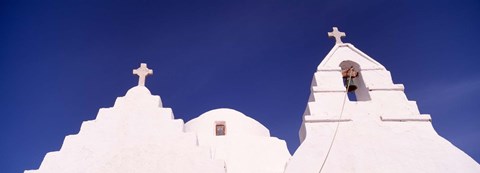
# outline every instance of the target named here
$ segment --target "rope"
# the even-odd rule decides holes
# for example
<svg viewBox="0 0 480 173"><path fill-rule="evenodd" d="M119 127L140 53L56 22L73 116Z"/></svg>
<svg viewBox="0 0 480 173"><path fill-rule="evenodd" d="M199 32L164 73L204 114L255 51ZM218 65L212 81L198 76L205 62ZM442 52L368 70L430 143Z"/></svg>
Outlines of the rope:
<svg viewBox="0 0 480 173"><path fill-rule="evenodd" d="M337 124L335 129L334 136L333 137L330 145L325 158L323 162L319 171L319 173L321 173L324 167L329 155L335 140L335 138L336 138L340 123L340 121L337 121ZM343 101L342 108L340 113L339 120L341 119L343 114L346 101L346 96L347 98L349 88L350 86L350 82L352 79L352 71L350 71L349 78L347 84L346 90Z"/></svg>

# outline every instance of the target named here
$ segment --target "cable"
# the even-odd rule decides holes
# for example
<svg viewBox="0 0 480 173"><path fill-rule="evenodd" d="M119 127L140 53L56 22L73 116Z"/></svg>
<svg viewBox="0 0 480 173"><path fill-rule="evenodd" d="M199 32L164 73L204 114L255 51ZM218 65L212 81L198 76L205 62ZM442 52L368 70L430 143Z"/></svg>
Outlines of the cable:
<svg viewBox="0 0 480 173"><path fill-rule="evenodd" d="M325 158L319 171L319 173L321 173L327 160L331 150L334 142L337 135L338 129L339 129L340 121L337 121L337 125L330 145ZM341 119L344 111L344 107L346 102L346 98L348 94L351 80L352 80L352 72L353 71L349 70L350 71L349 78L347 84L346 90L343 101L342 108L340 113L339 120ZM353 68L352 66L351 69Z"/></svg>

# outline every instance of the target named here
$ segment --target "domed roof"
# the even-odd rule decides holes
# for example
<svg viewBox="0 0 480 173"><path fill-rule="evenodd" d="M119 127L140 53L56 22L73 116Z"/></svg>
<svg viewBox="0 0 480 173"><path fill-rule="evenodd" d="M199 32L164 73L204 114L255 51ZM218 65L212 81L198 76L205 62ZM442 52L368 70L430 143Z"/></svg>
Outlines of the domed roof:
<svg viewBox="0 0 480 173"><path fill-rule="evenodd" d="M185 124L185 132L192 132L208 134L215 135L215 130L216 126L220 124L225 126L225 135L229 136L242 135L247 135L262 136L269 137L270 135L269 131L267 128L257 121L236 110L224 108L217 109L211 110L203 114L196 118L191 120Z"/></svg>

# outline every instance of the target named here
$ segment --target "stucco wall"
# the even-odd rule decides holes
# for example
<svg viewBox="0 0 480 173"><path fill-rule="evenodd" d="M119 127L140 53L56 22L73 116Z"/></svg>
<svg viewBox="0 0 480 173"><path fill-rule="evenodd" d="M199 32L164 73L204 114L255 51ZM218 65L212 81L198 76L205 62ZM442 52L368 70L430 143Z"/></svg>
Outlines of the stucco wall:
<svg viewBox="0 0 480 173"><path fill-rule="evenodd" d="M393 83L390 73L379 63L350 44L336 44L319 66L312 82L311 95L308 102L299 134L302 142L287 166L286 173L316 173L359 172L371 173L396 172L426 172L431 173L446 172L480 172L480 166L474 160L436 133L432 126L430 115L421 115L417 107L416 102L408 100L405 94L403 85ZM349 101L346 95L341 73L341 64L346 61L351 61L357 63L361 79L359 87L356 92L358 101Z"/></svg>
<svg viewBox="0 0 480 173"><path fill-rule="evenodd" d="M221 173L225 172L223 161L210 159L210 148L197 147L197 139L194 133L183 133L183 120L174 120L171 108L163 108L159 96L152 96L146 87L138 86L129 90L125 97L118 98L113 107L100 109L96 119L84 122L79 133L75 135L70 135L66 137L60 151L51 152L47 154L38 170L24 171L31 173L62 173L109 172L113 173L126 172L180 172L185 173L210 172Z"/></svg>
<svg viewBox="0 0 480 173"><path fill-rule="evenodd" d="M211 155L213 159L225 160L227 172L230 173L283 173L286 163L291 156L284 141L274 137L270 137L268 129L255 120L235 110L222 108L213 110L205 113L194 119L186 123L185 128L186 132L196 133L198 137L198 142L201 147L207 147L211 148ZM215 126L216 122L221 122L225 124L226 132L225 136L215 136Z"/></svg>

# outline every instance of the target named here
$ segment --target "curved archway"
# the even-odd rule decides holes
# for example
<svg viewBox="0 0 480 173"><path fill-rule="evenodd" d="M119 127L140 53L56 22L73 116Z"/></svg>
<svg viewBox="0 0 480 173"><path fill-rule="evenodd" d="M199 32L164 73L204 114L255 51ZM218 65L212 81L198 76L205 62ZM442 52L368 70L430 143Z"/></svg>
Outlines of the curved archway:
<svg viewBox="0 0 480 173"><path fill-rule="evenodd" d="M357 89L355 91L349 92L347 93L349 101L367 101L371 100L369 93L369 91L366 86L361 72L361 68L359 64L353 61L347 60L346 61L342 61L339 65L342 71L347 70L352 67L355 72L358 72L358 76L352 78L352 81L355 85ZM346 85L345 80L344 83Z"/></svg>

